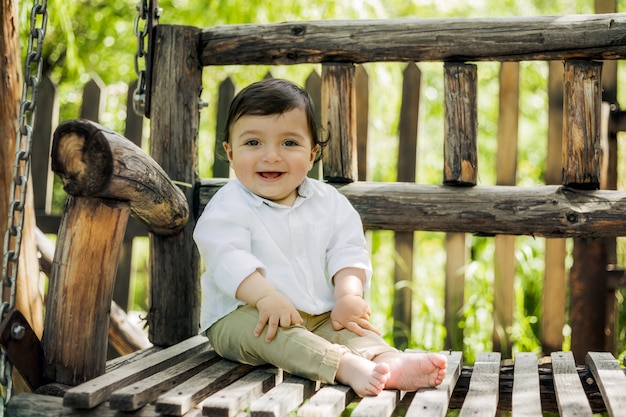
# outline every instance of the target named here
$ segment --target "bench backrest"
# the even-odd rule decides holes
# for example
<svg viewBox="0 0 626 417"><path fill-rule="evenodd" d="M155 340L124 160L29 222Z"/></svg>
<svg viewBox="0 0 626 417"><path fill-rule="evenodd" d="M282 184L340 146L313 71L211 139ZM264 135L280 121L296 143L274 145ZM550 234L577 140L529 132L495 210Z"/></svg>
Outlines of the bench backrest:
<svg viewBox="0 0 626 417"><path fill-rule="evenodd" d="M341 189L353 202L362 215L367 227L401 231L434 230L452 233L517 234L552 237L586 236L595 237L626 235L626 225L618 214L621 210L621 192L598 191L602 176L601 82L602 60L622 59L626 53L622 38L626 25L626 16L622 14L603 15L486 19L414 19L379 21L329 21L220 26L204 29L163 25L157 26L154 39L150 116L152 120L151 154L175 180L196 184L197 155L190 156L188 150L196 151L199 122L197 103L202 87L202 67L216 65L290 65L304 63L321 63L321 122L332 138L323 163L324 178L333 183L344 184ZM469 61L519 62L526 60L558 60L564 62L562 186L518 188L477 186L477 66ZM360 63L382 61L444 61L445 119L443 186L396 183L375 184L358 181L355 65ZM162 267L171 261L180 277L198 273L198 259L189 252L192 226L190 222L183 244L176 249L167 244L151 253L159 265L153 269L153 292L167 298L169 288L159 288L159 282L185 281L170 277L171 267ZM151 333L156 342L171 342L170 336L158 336L162 329L171 328L171 314L151 316ZM213 186L209 183L188 196L200 206L205 204ZM187 294L196 284L188 283L189 288L179 290ZM605 202L604 209L594 203L599 198ZM165 281L158 277L166 271L168 276Z"/></svg>

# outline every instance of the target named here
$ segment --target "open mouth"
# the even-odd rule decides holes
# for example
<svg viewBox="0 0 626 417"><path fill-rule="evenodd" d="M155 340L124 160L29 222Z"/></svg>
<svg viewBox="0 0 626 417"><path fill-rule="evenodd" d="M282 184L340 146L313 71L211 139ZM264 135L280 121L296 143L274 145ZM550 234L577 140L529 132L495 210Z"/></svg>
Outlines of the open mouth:
<svg viewBox="0 0 626 417"><path fill-rule="evenodd" d="M258 175L265 179L276 179L282 176L284 174L281 172L259 172Z"/></svg>

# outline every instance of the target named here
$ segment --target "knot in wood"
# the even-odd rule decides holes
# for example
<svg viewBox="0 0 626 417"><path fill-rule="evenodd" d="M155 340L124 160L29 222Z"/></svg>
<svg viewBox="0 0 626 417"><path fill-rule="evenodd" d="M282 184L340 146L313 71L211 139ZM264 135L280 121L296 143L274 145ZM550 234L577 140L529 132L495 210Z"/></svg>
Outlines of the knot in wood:
<svg viewBox="0 0 626 417"><path fill-rule="evenodd" d="M574 223L578 222L578 217L577 213L571 212L567 214L566 217L569 223Z"/></svg>
<svg viewBox="0 0 626 417"><path fill-rule="evenodd" d="M306 34L306 27L301 25L296 26L292 27L291 31L292 35L297 36L302 36Z"/></svg>

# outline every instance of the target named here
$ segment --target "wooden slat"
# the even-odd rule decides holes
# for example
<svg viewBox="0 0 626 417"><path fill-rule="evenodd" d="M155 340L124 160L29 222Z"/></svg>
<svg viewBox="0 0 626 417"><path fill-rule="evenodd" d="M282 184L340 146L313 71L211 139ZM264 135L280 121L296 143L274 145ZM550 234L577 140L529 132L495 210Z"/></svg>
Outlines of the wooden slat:
<svg viewBox="0 0 626 417"><path fill-rule="evenodd" d="M462 363L462 352L441 352L448 356L448 361L446 375L443 382L438 387L421 389L416 392L406 413L406 417L444 417L447 412L450 397L461 373Z"/></svg>
<svg viewBox="0 0 626 417"><path fill-rule="evenodd" d="M469 257L469 246L466 241L466 234L462 233L447 233L445 239L446 262L445 267L445 315L444 322L447 330L445 336L444 348L449 349L463 350L463 328L459 324L464 318L463 314L465 302L465 275L467 260Z"/></svg>
<svg viewBox="0 0 626 417"><path fill-rule="evenodd" d="M95 72L92 76L91 80L86 83L83 89L83 98L80 111L80 118L90 120L95 122L99 122L100 117L105 107L106 99L105 101L106 96L104 93L106 86L100 77Z"/></svg>
<svg viewBox="0 0 626 417"><path fill-rule="evenodd" d="M500 68L499 80L500 84L497 141L496 170L496 185L516 185L517 163L519 104L519 62L502 62ZM514 322L514 309L515 301L514 297L515 267L515 236L497 235L495 240L494 291L493 308L494 314L493 351L500 351L505 359L510 359L512 354L512 346L511 329Z"/></svg>
<svg viewBox="0 0 626 417"><path fill-rule="evenodd" d="M601 87L602 62L579 60L566 60L564 71L564 106L563 145L563 184L576 188L591 189L599 189L600 177L600 158L602 154L600 139Z"/></svg>
<svg viewBox="0 0 626 417"><path fill-rule="evenodd" d="M420 102L421 72L415 63L409 63L405 68L403 72L402 97L398 126L399 134L398 157L397 180L401 182L415 182L416 177L417 155L418 131L419 108Z"/></svg>
<svg viewBox="0 0 626 417"><path fill-rule="evenodd" d="M344 183L358 180L356 112L355 68L353 64L326 64L322 66L321 87L321 115L322 125L329 140L323 155L323 177L330 182Z"/></svg>
<svg viewBox="0 0 626 417"><path fill-rule="evenodd" d="M117 410L130 411L138 409L148 403L153 401L161 394L209 366L214 362L218 360L217 354L212 350L203 353L155 374L149 377L114 392L110 398L110 407Z"/></svg>
<svg viewBox="0 0 626 417"><path fill-rule="evenodd" d="M58 122L59 107L56 88L49 75L44 75L42 78L38 87L37 100L37 116L34 121L33 137L36 138L37 146L32 147L31 178L33 190L34 205L37 216L49 214L51 210L53 183L54 178L50 169L50 161L49 154L53 128Z"/></svg>
<svg viewBox="0 0 626 417"><path fill-rule="evenodd" d="M358 179L363 181L367 179L367 159L368 139L369 117L369 75L363 65L357 65L355 72L356 114L356 127L357 141Z"/></svg>
<svg viewBox="0 0 626 417"><path fill-rule="evenodd" d="M305 84L305 89L311 97L315 111L315 113L319 118L321 115L321 77L314 69L306 79ZM312 169L307 173L308 177L316 179L322 179L322 164L320 159L319 161L315 162Z"/></svg>
<svg viewBox="0 0 626 417"><path fill-rule="evenodd" d="M576 363L584 363L587 352L592 351L603 351L604 347L607 305L606 305L608 273L607 268L609 262L607 258L607 247L604 240L585 237L573 239L573 247L571 253L573 260L569 271L568 292L569 313L568 320L572 335L570 349L574 356Z"/></svg>
<svg viewBox="0 0 626 417"><path fill-rule="evenodd" d="M152 346L147 336L142 328L131 321L126 311L113 300L110 307L109 320L108 342L119 354L124 355L129 354L142 349L146 349ZM132 249L132 240L124 239L116 279L114 290L114 297L120 281L120 274L122 267L121 258L129 259L131 254L126 251Z"/></svg>
<svg viewBox="0 0 626 417"><path fill-rule="evenodd" d="M567 237L582 236L593 237L626 236L626 192L620 191L597 190L593 191L577 190L559 186L538 186L534 187L502 186L450 187L446 186L400 183L355 182L337 187L339 191L347 197L360 214L365 227L369 229L400 230L414 230L492 234L508 234L553 237ZM197 209L202 210L211 197L227 181L221 180L203 179L198 192L199 204Z"/></svg>
<svg viewBox="0 0 626 417"><path fill-rule="evenodd" d="M601 392L608 412L611 417L621 417L626 416L626 376L618 361L609 352L589 352L586 358L586 362L594 376Z"/></svg>
<svg viewBox="0 0 626 417"><path fill-rule="evenodd" d="M131 263L132 259L132 254L133 240L138 235L133 232L135 228L131 229L129 224L136 224L141 230L140 236L148 236L147 230L143 227L139 225L137 219L131 218L127 226L121 251L113 294L113 299L125 312L132 308L129 297L130 289L132 267ZM133 104L137 88L138 80L135 80L128 85L126 100L126 117L124 129L124 136L137 146L142 148L143 130L143 123L144 119L143 114L137 114L134 110ZM111 341L111 345L121 356L130 353L135 350L143 348L143 344L133 343L129 345L118 337L116 342ZM118 330L110 325L110 335L115 334L112 330Z"/></svg>
<svg viewBox="0 0 626 417"><path fill-rule="evenodd" d="M117 357L107 361L106 366L106 373L109 373L114 370L128 365L139 360L143 358L151 355L158 351L163 350L163 348L155 347L153 346L148 348L139 350L127 355Z"/></svg>
<svg viewBox="0 0 626 417"><path fill-rule="evenodd" d="M475 186L477 182L478 168L477 151L478 115L477 102L477 66L473 64L468 64L456 62L445 62L444 67L444 94L445 98L444 105L445 114L444 119L444 174L443 183L448 185Z"/></svg>
<svg viewBox="0 0 626 417"><path fill-rule="evenodd" d="M351 414L351 417L389 417L393 412L400 399L401 399L405 393L397 390L385 390L376 396L369 396L362 398Z"/></svg>
<svg viewBox="0 0 626 417"><path fill-rule="evenodd" d="M156 403L156 410L166 415L183 416L205 398L237 380L251 371L253 367L249 365L241 364L225 360L221 360L214 365L205 369L159 397Z"/></svg>
<svg viewBox="0 0 626 417"><path fill-rule="evenodd" d="M196 180L198 163L199 99L202 89L202 69L198 67L198 41L199 31L190 26L178 26L156 25L152 34L153 65L160 70L151 72L149 112L151 119L150 155L157 161L172 180L192 185ZM200 257L192 237L195 221L191 217L181 232L169 238L150 234L150 244L151 274L150 286L151 304L159 308L151 308L147 318L150 340L156 345L171 345L197 334L200 324L200 283L197 278L200 267ZM193 201L193 190L189 187L181 186L188 201Z"/></svg>
<svg viewBox="0 0 626 417"><path fill-rule="evenodd" d="M547 239L545 243L545 266L541 321L541 346L546 353L562 350L563 342L563 327L565 323L566 299L567 279L565 266L566 252L566 241L562 239ZM546 160L545 182L549 185L560 185L562 180L563 84L563 63L559 61L550 61L549 65L548 84L548 144Z"/></svg>
<svg viewBox="0 0 626 417"><path fill-rule="evenodd" d="M500 353L479 353L475 362L468 392L462 407L459 417L492 417L496 414L499 396Z"/></svg>
<svg viewBox="0 0 626 417"><path fill-rule="evenodd" d="M400 349L404 349L408 346L411 336L413 264L414 252L414 234L411 230L406 232L396 232L394 236L396 252L394 272L394 300L392 304L393 324L393 336L394 346ZM415 63L409 63L403 72L402 99L398 126L399 134L397 181L404 182L415 182L417 161L417 138L421 72Z"/></svg>
<svg viewBox="0 0 626 417"><path fill-rule="evenodd" d="M213 394L199 404L203 411L203 415L215 417L233 417L243 410L250 406L252 402L259 398L266 392L282 381L282 371L275 368L261 368L253 371L237 381L223 389Z"/></svg>
<svg viewBox="0 0 626 417"><path fill-rule="evenodd" d="M592 417L592 412L584 390L577 372L573 354L570 352L555 352L551 353L554 383L554 388L561 417Z"/></svg>
<svg viewBox="0 0 626 417"><path fill-rule="evenodd" d="M13 417L49 417L53 416L60 417L120 417L119 411L110 409L106 403L100 405L91 410L80 410L63 407L63 398L46 395L40 395L29 393L22 393L12 396L7 406L6 415ZM155 410L153 406L146 406L139 411L128 415L128 417L161 417Z"/></svg>
<svg viewBox="0 0 626 417"><path fill-rule="evenodd" d="M518 353L515 355L514 376L514 380L512 396L512 417L542 417L541 404L541 400L539 380L537 357L534 353Z"/></svg>
<svg viewBox="0 0 626 417"><path fill-rule="evenodd" d="M92 408L105 401L113 391L144 378L182 361L192 356L208 350L210 346L206 337L200 336L195 336L168 348L157 352L131 363L127 366L121 367L68 390L64 397L63 402L65 406L77 408Z"/></svg>
<svg viewBox="0 0 626 417"><path fill-rule="evenodd" d="M219 85L217 106L216 125L216 139L214 146L213 175L214 178L228 178L230 175L230 166L225 152L223 146L223 142L228 114L228 110L235 93L235 87L230 77L228 77Z"/></svg>
<svg viewBox="0 0 626 417"><path fill-rule="evenodd" d="M203 65L256 64L283 64L337 62L391 62L465 60L469 61L559 60L571 57L586 57L594 59L618 59L626 56L624 36L626 29L626 14L620 13L600 15L511 17L499 18L385 19L354 21L342 20L288 22L272 24L225 25L203 29L201 36L201 60Z"/></svg>
<svg viewBox="0 0 626 417"><path fill-rule="evenodd" d="M252 403L250 409L251 413L251 417L266 417L270 416L277 417L281 417L298 407L304 400L310 398L318 387L316 382L298 377L290 376L284 380L284 382L269 391L259 399Z"/></svg>
<svg viewBox="0 0 626 417"><path fill-rule="evenodd" d="M297 417L335 417L340 415L345 409L346 405L357 397L356 393L349 387L344 385L337 385L333 386L326 386L320 389L311 399L298 409Z"/></svg>

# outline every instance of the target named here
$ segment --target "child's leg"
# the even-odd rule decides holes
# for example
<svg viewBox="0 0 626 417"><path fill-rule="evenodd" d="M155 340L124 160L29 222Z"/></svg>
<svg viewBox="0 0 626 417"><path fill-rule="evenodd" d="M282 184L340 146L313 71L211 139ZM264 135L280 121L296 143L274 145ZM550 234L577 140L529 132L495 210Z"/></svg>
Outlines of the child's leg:
<svg viewBox="0 0 626 417"><path fill-rule="evenodd" d="M384 388L412 391L425 387L432 387L441 384L446 374L447 358L443 355L436 353L401 352L391 347L377 334L370 332L365 336L359 336L345 329L339 331L333 330L331 320L325 320L320 316L320 323L313 331L331 342L344 345L358 355L378 365L386 365L390 374Z"/></svg>
<svg viewBox="0 0 626 417"><path fill-rule="evenodd" d="M265 342L265 331L258 338L252 334L258 320L258 311L254 308L245 306L237 309L213 325L207 333L212 344L217 353L230 360L255 365L272 364L292 374L327 383L335 383L335 380L351 386L359 396L376 395L382 390L389 376L387 365L379 365L354 354L344 346L332 343L313 333L301 325L279 329L274 340L269 343Z"/></svg>

